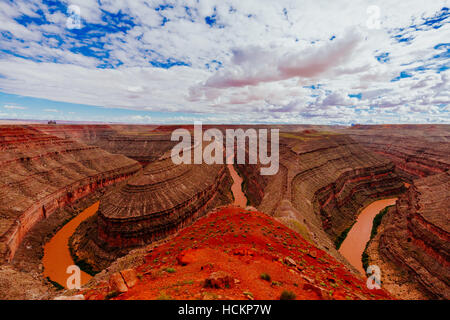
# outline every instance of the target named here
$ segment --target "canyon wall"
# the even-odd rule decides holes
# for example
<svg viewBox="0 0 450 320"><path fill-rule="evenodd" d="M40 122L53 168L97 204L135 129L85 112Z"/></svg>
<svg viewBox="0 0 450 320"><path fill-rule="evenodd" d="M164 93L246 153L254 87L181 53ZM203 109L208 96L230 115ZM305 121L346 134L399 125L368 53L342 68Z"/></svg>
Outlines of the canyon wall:
<svg viewBox="0 0 450 320"><path fill-rule="evenodd" d="M395 164L397 173L410 182L414 179L431 175L443 172L450 170L450 160L448 156L450 153L450 125L378 125L376 126L358 126L345 130L352 138L368 149L389 159Z"/></svg>
<svg viewBox="0 0 450 320"><path fill-rule="evenodd" d="M73 139L89 145L94 145L114 154L121 154L137 161L143 165L145 165L160 158L164 153L172 148L177 143L170 140L171 132L163 129L158 131L158 126L152 125L33 125L38 129L44 132L60 137Z"/></svg>
<svg viewBox="0 0 450 320"><path fill-rule="evenodd" d="M336 250L334 241L340 234L354 223L359 212L364 206L377 199L391 197L404 191L405 187L395 172L395 166L390 160L367 150L347 135L328 131L320 131L311 128L301 131L281 132L279 144L280 163L278 174L271 176L260 176L259 165L237 165L237 169L244 178L244 190L252 205L261 211L273 216L343 263L349 268L354 269Z"/></svg>
<svg viewBox="0 0 450 320"><path fill-rule="evenodd" d="M222 165L193 164L189 165L183 164L175 165L169 156L148 165L142 173L131 179L120 189L110 193L102 199L98 215L98 237L110 247L117 247L122 248L142 245L165 237L175 232L194 221L206 211L219 194L229 192L223 188L230 185L224 181L230 178L226 166Z"/></svg>
<svg viewBox="0 0 450 320"><path fill-rule="evenodd" d="M121 155L113 155L94 146L89 146L81 143L47 134L28 126L0 126L0 164L1 168L0 181L0 258L2 262L11 260L24 236L36 222L49 216L58 208L68 205L97 189L123 180L141 169L138 163Z"/></svg>
<svg viewBox="0 0 450 320"><path fill-rule="evenodd" d="M359 211L365 203L375 199L389 196L403 191L404 187L394 172L394 164L387 159L369 152L347 135L313 132L303 133L280 133L280 168L277 175L264 177L258 176L259 171L256 166L238 167L240 171L247 177L246 182L249 197L260 210L275 215L279 214L281 200L288 200L297 212L306 216L307 221L315 221L333 239L353 223Z"/></svg>
<svg viewBox="0 0 450 320"><path fill-rule="evenodd" d="M450 172L446 172L416 180L406 193L399 198L394 211L389 213L384 219L384 232L380 235L379 250L383 256L393 262L403 270L407 270L414 279L422 285L423 290L435 298L446 299L450 298L450 214Z"/></svg>

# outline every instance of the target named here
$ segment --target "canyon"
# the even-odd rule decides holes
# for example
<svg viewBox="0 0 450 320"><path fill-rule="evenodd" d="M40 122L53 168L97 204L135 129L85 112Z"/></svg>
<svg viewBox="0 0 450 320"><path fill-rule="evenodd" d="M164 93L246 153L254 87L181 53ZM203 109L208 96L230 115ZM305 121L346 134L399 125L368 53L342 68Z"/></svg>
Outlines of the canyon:
<svg viewBox="0 0 450 320"><path fill-rule="evenodd" d="M47 218L58 208L63 207L76 201L95 190L122 181L141 169L140 165L135 161L124 156L111 154L95 146L89 146L73 140L60 138L52 135L46 134L34 128L26 126L0 126L0 164L2 168L0 194L0 208L2 215L0 226L0 261L11 261L20 243L25 235L39 220Z"/></svg>
<svg viewBox="0 0 450 320"><path fill-rule="evenodd" d="M448 299L450 294L448 269L449 263L448 229L450 216L449 207L450 125L386 125L384 126L360 126L348 130L355 141L378 154L383 155L394 163L399 176L410 183L407 192L401 195L394 208L389 210L383 219L380 232L368 246L370 264L384 265L388 286L397 298L407 297L412 292L411 298Z"/></svg>
<svg viewBox="0 0 450 320"><path fill-rule="evenodd" d="M247 148L245 164L173 164L169 152L176 142L170 139L171 132L179 127L192 131L194 126L72 125L28 125L0 126L0 161L8 169L1 173L0 208L4 208L0 221L2 234L0 245L3 255L2 266L26 274L20 261L27 260L27 249L22 246L26 235L47 232L63 228L60 221L43 229L41 221L53 220L52 213L60 214L75 205L81 212L99 200L99 209L66 235L63 245L75 263L95 274L80 291L88 299L105 299L117 294L115 281L127 279L129 272L140 275L127 290L117 296L121 299L154 298L166 294L174 298L206 298L202 284L210 273L225 272L238 282L233 290L219 289L212 295L235 299L249 298L244 287L248 286L256 299L277 299L283 289L294 292L299 299L352 299L393 298L387 291L365 291L364 276L335 247L336 241L351 228L368 205L373 201L399 197L394 210L390 209L383 219L379 234L369 243L371 263L388 264L409 272L411 278L432 298L448 299L448 178L449 126L294 126L254 126L255 129L279 128L279 171L274 175L260 175L262 165L248 164L249 152ZM263 270L260 265L266 265L282 285L265 286L265 282L252 284ZM158 288L184 280L195 283L193 287L186 284L186 294L163 293ZM185 266L175 258L185 254L187 260L194 259ZM221 126L217 129L238 128L246 129L250 126ZM41 281L47 288L52 285L42 277ZM4 280L0 269L0 292ZM209 259L214 266L199 270L208 264ZM238 271L250 267L248 274ZM228 222L236 225L223 229ZM178 270L174 274L164 270ZM347 283L361 283L356 287ZM13 259L19 249L20 255Z"/></svg>

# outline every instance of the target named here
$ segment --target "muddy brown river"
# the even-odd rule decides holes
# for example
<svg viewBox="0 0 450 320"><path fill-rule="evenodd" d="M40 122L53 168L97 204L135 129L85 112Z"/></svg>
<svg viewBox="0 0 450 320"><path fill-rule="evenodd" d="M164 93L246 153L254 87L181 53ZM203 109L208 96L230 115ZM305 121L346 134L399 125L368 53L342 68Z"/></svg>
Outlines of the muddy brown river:
<svg viewBox="0 0 450 320"><path fill-rule="evenodd" d="M99 202L96 203L87 208L71 220L58 231L49 242L45 243L44 250L43 264L44 268L44 277L47 277L65 287L66 287L67 278L71 275L66 273L67 267L75 264L71 256L68 244L69 239L75 231L79 224L97 212L99 206ZM91 279L90 275L82 271L81 272L81 285L85 284Z"/></svg>
<svg viewBox="0 0 450 320"><path fill-rule="evenodd" d="M374 217L383 209L388 206L395 204L397 198L392 198L375 201L364 208L359 215L356 222L348 233L339 250L339 251L350 263L354 267L363 274L365 274L362 264L362 254L368 241L369 241Z"/></svg>
<svg viewBox="0 0 450 320"><path fill-rule="evenodd" d="M50 241L45 244L44 249L43 265L44 267L44 277L47 277L65 287L66 287L67 278L71 275L66 273L67 267L75 264L70 254L68 243L69 239L81 222L88 218L97 212L99 205L99 201L93 205L87 208L64 226L64 227L57 232ZM232 164L228 164L228 169L233 180L233 183L231 189L234 196L234 205L245 208L247 203L247 199L245 195L242 191L242 182L243 180L236 171ZM86 283L91 279L90 275L82 271L81 272L81 285Z"/></svg>
<svg viewBox="0 0 450 320"><path fill-rule="evenodd" d="M242 182L243 180L236 171L233 165L234 164L228 164L228 169L233 180L233 183L231 188L234 198L234 205L237 206L244 208L247 206L247 199L245 195L242 190Z"/></svg>

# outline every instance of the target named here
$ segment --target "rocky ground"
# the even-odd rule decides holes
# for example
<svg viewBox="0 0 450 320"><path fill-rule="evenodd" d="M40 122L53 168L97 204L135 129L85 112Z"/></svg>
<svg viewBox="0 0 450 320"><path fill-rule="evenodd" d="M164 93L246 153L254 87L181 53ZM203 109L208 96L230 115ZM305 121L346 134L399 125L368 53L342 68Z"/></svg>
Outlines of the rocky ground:
<svg viewBox="0 0 450 320"><path fill-rule="evenodd" d="M199 220L191 226L184 229L168 241L158 246L153 246L141 251L143 259L135 259L135 264L128 264L124 270L116 270L114 264L109 268L115 271L104 272L90 282L89 287L80 291L86 299L274 299L286 298L295 299L391 299L390 295L384 290L368 290L365 281L351 273L346 267L324 252L305 240L297 233L263 213L230 207L218 210Z"/></svg>

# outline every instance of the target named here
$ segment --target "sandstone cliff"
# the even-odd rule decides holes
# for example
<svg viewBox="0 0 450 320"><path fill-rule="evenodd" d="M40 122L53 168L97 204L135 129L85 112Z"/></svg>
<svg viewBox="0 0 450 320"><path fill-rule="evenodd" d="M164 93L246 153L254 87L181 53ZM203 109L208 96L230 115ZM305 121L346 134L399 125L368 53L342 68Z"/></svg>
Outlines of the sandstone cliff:
<svg viewBox="0 0 450 320"><path fill-rule="evenodd" d="M414 280L420 283L423 290L435 298L450 299L450 211L449 207L450 201L450 172L446 172L425 178L416 180L406 193L399 198L396 205L396 209L385 217L384 230L380 237L379 244L379 249L382 255L410 274Z"/></svg>
<svg viewBox="0 0 450 320"><path fill-rule="evenodd" d="M448 156L450 153L450 125L386 125L384 126L360 126L356 128L345 130L351 137L365 147L391 160L396 166L396 170L401 176L409 181L418 178L450 170L450 160Z"/></svg>
<svg viewBox="0 0 450 320"><path fill-rule="evenodd" d="M124 155L139 162L144 165L156 160L177 143L170 140L171 132L166 130L158 130L158 126L148 125L35 125L36 128L44 132L60 137L73 139L89 145L95 145L111 153Z"/></svg>
<svg viewBox="0 0 450 320"><path fill-rule="evenodd" d="M394 172L393 162L369 152L347 135L313 132L315 133L280 133L280 169L277 175L264 177L258 175L259 169L255 166L237 166L246 179L246 190L249 197L258 208L267 213L277 216L282 216L280 209L281 200L289 201L293 210L289 210L293 216L300 214L299 220L305 220L309 224L315 224L327 232L332 239L352 224L358 212L366 202L401 192L403 188L402 184Z"/></svg>
<svg viewBox="0 0 450 320"><path fill-rule="evenodd" d="M94 146L88 146L81 143L47 134L28 126L0 126L0 165L2 169L0 176L0 259L10 261L24 236L36 222L49 216L57 209L73 202L83 197L92 191L125 179L142 168L138 163L121 155L113 155Z"/></svg>

